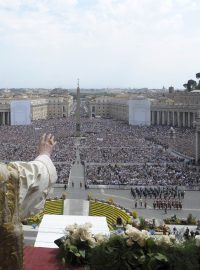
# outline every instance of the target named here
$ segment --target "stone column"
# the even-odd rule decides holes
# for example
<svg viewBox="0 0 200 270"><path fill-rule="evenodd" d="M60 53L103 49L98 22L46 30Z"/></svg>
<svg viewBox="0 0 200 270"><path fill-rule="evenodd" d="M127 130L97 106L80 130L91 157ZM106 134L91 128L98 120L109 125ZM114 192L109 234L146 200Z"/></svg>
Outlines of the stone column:
<svg viewBox="0 0 200 270"><path fill-rule="evenodd" d="M167 114L167 124L169 127L171 122L170 119L170 114L171 116L170 111L168 111Z"/></svg>
<svg viewBox="0 0 200 270"><path fill-rule="evenodd" d="M195 112L193 112L192 115L192 125L194 128L195 124L195 120L196 122L195 116Z"/></svg>
<svg viewBox="0 0 200 270"><path fill-rule="evenodd" d="M7 125L7 112L5 112L5 125Z"/></svg>
<svg viewBox="0 0 200 270"><path fill-rule="evenodd" d="M177 115L177 122L179 128L180 126L180 112L178 110Z"/></svg>
<svg viewBox="0 0 200 270"><path fill-rule="evenodd" d="M188 127L191 127L191 121L190 120L191 114L192 113L188 112Z"/></svg>
<svg viewBox="0 0 200 270"><path fill-rule="evenodd" d="M185 127L185 112L183 112L183 127Z"/></svg>
<svg viewBox="0 0 200 270"><path fill-rule="evenodd" d="M9 112L7 112L7 118L6 116L7 120L6 118L7 121L7 125L10 125L9 116Z"/></svg>
<svg viewBox="0 0 200 270"><path fill-rule="evenodd" d="M5 125L5 112L3 112L3 115L2 124Z"/></svg>
<svg viewBox="0 0 200 270"><path fill-rule="evenodd" d="M11 125L11 116L10 112L8 113L9 125Z"/></svg>
<svg viewBox="0 0 200 270"><path fill-rule="evenodd" d="M157 125L160 125L160 111L157 111Z"/></svg>
<svg viewBox="0 0 200 270"><path fill-rule="evenodd" d="M162 113L162 125L166 124L165 123L165 112L164 111L160 112Z"/></svg>
<svg viewBox="0 0 200 270"><path fill-rule="evenodd" d="M175 124L175 112L173 110L172 115L172 126L176 125Z"/></svg>
<svg viewBox="0 0 200 270"><path fill-rule="evenodd" d="M153 125L153 111L151 111L151 125Z"/></svg>

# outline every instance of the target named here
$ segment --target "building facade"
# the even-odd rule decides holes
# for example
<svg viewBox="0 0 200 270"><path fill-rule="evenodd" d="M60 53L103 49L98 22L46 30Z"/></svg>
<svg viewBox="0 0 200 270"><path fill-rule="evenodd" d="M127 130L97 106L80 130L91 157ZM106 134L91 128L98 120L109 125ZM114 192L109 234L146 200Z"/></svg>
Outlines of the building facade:
<svg viewBox="0 0 200 270"><path fill-rule="evenodd" d="M183 92L174 93L170 93L160 97L156 97L156 93L154 96L145 96L151 101L150 112L150 121L151 125L165 125L177 127L194 127L196 123L197 114L200 109L200 93ZM131 95L124 97L124 95L121 97L111 97L105 96L94 98L89 99L89 106L90 116L94 117L98 116L104 118L113 118L117 120L121 120L129 123L129 100L138 98L134 95L134 96Z"/></svg>
<svg viewBox="0 0 200 270"><path fill-rule="evenodd" d="M10 125L11 121L11 110L10 105L11 101L16 100L30 100L31 104L31 120L46 119L53 118L68 117L73 108L73 97L67 94L68 95L63 95L59 96L59 94L51 94L51 95L44 97L30 97L20 96L16 97L0 98L0 125Z"/></svg>

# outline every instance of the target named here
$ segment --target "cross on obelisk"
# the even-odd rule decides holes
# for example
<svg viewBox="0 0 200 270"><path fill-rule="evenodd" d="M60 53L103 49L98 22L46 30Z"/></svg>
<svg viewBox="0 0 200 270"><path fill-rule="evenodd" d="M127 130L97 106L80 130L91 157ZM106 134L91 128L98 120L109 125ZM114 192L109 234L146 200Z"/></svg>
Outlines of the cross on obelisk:
<svg viewBox="0 0 200 270"><path fill-rule="evenodd" d="M77 99L76 114L76 136L79 137L80 137L80 91L79 84L79 80L78 78L77 93Z"/></svg>

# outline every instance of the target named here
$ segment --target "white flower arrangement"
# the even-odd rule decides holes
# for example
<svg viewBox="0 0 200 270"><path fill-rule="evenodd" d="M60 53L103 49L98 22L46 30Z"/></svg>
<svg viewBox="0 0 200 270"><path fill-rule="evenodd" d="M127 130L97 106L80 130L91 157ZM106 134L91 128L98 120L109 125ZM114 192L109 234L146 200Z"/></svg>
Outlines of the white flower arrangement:
<svg viewBox="0 0 200 270"><path fill-rule="evenodd" d="M134 227L128 224L126 227L125 236L127 238L126 243L128 246L132 246L136 241L140 246L140 247L144 247L146 242L146 241L150 236L148 232L149 231L143 230L141 231Z"/></svg>
<svg viewBox="0 0 200 270"><path fill-rule="evenodd" d="M200 235L196 235L195 238L196 246L199 247L200 247Z"/></svg>
<svg viewBox="0 0 200 270"><path fill-rule="evenodd" d="M168 247L172 246L175 240L172 236L164 235L159 236L156 240L156 244L160 246L163 246Z"/></svg>
<svg viewBox="0 0 200 270"><path fill-rule="evenodd" d="M141 231L131 225L127 225L123 234L114 234L109 237L101 234L93 235L91 231L92 224L86 223L82 225L75 224L67 226L65 230L66 232L66 237L61 246L59 256L64 265L71 265L85 266L89 269L128 269L132 269L132 264L140 266L142 263L143 269L148 269L153 270L156 265L165 265L174 259L169 256L170 250L175 251L175 256L184 253L188 261L190 261L190 252L188 256L187 248L192 245L191 251L194 257L193 262L196 266L199 266L199 258L197 250L200 248L200 235L196 236L194 241L190 242L188 246L187 245L187 241L184 243L176 240L175 235L166 235L152 236L148 231L144 230ZM123 268L126 263L128 263L128 268ZM179 268L180 263L181 265L180 259L177 264ZM155 262L151 268L151 261ZM120 265L121 263L121 268L116 268ZM109 258L115 258L113 261ZM102 267L100 268L94 268L96 267Z"/></svg>
<svg viewBox="0 0 200 270"><path fill-rule="evenodd" d="M65 240L70 240L72 244L76 245L81 242L87 242L87 243L89 247L93 247L102 243L106 238L105 236L101 234L97 234L94 236L92 235L91 230L92 225L91 223L87 223L80 225L79 225L75 223L74 225L69 225L65 228L67 239Z"/></svg>

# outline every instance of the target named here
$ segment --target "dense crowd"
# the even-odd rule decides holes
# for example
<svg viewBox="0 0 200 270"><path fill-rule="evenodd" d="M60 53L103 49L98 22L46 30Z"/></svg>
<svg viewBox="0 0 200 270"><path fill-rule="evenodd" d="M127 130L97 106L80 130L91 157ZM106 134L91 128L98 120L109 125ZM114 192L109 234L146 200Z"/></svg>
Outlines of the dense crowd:
<svg viewBox="0 0 200 270"><path fill-rule="evenodd" d="M129 126L121 122L109 120L109 125L107 120L101 120L104 126L97 129L92 133L86 136L82 141L80 152L81 159L86 162L85 172L88 185L94 184L113 185L126 185L126 184L143 186L154 185L166 186L169 185L184 185L188 186L195 185L199 185L199 173L191 165L193 158L189 160L183 156L188 145L192 145L188 142L194 142L194 129L175 129L176 136L180 136L180 141L185 148L180 151L182 155L178 155L171 152L171 149L174 149L172 144L175 143L176 137L171 138L170 127L137 127ZM181 132L186 132L186 137L182 134Z"/></svg>
<svg viewBox="0 0 200 270"><path fill-rule="evenodd" d="M126 184L145 186L152 185L159 185L163 186L172 185L199 185L199 179L198 174L192 166L188 165L185 159L176 155L172 155L168 149L172 148L184 154L194 157L194 129L187 129L175 128L175 136L171 137L170 132L170 127L153 126L149 127L130 126L124 122L107 119L91 119L84 117L81 120L81 137L80 154L81 160L85 165L86 185L93 184L113 184L117 185ZM57 142L56 148L53 154L52 158L56 165L58 172L58 183L67 183L71 167L76 158L75 135L76 122L74 116L67 118L34 121L31 126L0 126L0 160L6 162L12 160L21 160L28 161L34 159L37 154L36 147L39 137L44 133L50 133L54 134Z"/></svg>
<svg viewBox="0 0 200 270"><path fill-rule="evenodd" d="M57 183L62 184L60 183L64 184L67 184L68 182L71 168L71 164L61 163L60 164L58 163L56 164L55 165L58 177Z"/></svg>
<svg viewBox="0 0 200 270"><path fill-rule="evenodd" d="M73 136L75 132L75 123L74 118L67 119L63 118L61 119L54 119L35 121L29 126L0 126L0 141L1 145L0 150L0 161L6 162L15 160L28 161L33 160L37 155L37 144L40 137L43 133L49 133L54 134L56 139L57 143L55 150L52 155L52 160L56 162L56 166L58 173L58 183L67 183L70 171L71 166L75 160L75 146L74 144L75 140Z"/></svg>

